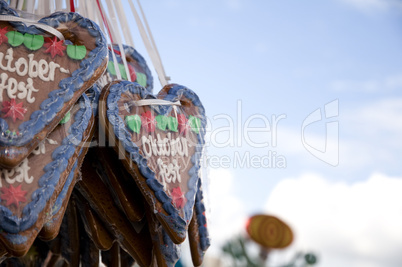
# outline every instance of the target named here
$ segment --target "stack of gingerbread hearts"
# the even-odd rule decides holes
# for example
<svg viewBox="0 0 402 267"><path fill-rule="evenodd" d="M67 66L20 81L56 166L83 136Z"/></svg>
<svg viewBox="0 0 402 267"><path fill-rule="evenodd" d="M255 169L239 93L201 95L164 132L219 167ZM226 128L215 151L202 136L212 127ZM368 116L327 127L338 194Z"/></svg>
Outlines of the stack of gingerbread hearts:
<svg viewBox="0 0 402 267"><path fill-rule="evenodd" d="M166 85L156 96L152 94L153 78L144 58L132 47L120 44L107 45L103 34L95 23L75 13L55 13L36 22L21 18L4 1L0 1L0 99L1 106L0 119L0 266L79 266L98 266L101 260L106 266L131 265L134 261L141 266L174 266L180 257L180 246L188 235L192 259L195 266L200 266L209 243L202 188L201 165L206 124L205 110L195 92L183 86L175 84Z"/></svg>
<svg viewBox="0 0 402 267"><path fill-rule="evenodd" d="M0 103L1 107L0 118L0 164L1 168L0 191L0 255L8 257L25 255L38 235L45 240L53 239L57 235L69 197L74 186L76 177L87 148L84 144L92 138L94 129L93 103L96 99L85 94L103 73L107 66L107 50L104 36L96 24L76 13L57 13L41 19L37 22L28 21L19 17L18 13L7 6L6 2L0 1Z"/></svg>

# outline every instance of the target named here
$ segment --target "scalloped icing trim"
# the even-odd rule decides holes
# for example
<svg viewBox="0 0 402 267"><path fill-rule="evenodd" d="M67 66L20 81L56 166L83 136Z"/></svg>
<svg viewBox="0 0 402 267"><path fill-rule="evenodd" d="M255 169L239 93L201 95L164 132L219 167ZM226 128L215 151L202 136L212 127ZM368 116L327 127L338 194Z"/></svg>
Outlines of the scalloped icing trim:
<svg viewBox="0 0 402 267"><path fill-rule="evenodd" d="M42 102L40 106L40 110L33 112L29 120L23 123L19 127L19 131L20 135L16 135L14 139L9 139L8 136L0 135L0 145L15 146L23 146L33 139L34 136L43 130L46 125L51 122L54 117L64 104L69 101L77 90L81 89L82 85L91 78L94 73L102 64L103 59L107 57L107 51L106 40L101 31L98 25L76 13L65 13L57 12L38 21L56 28L62 23L71 21L76 22L79 26L87 29L90 34L96 38L96 47L88 53L88 57L80 62L80 68L73 72L71 77L66 78L60 81L59 85L59 89L53 91L49 93L49 97ZM24 24L20 22L10 22L16 30L23 32L34 34L38 34L40 30L33 26L28 27ZM12 15L17 16L19 15L4 2L0 2L0 15ZM6 132L9 128L6 121L0 118L0 132Z"/></svg>
<svg viewBox="0 0 402 267"><path fill-rule="evenodd" d="M200 134L197 135L198 141L194 155L192 155L191 160L194 165L189 171L190 178L188 182L188 186L189 190L186 194L187 201L184 207L185 220L181 218L177 209L173 206L171 197L167 196L163 189L163 185L155 178L155 173L145 164L138 164L138 162L147 162L147 159L140 155L138 146L131 141L131 135L127 130L124 121L118 116L119 112L117 104L121 94L128 91L133 94L138 94L141 98L145 98L150 95L144 90L146 89L135 83L124 81L114 84L110 87L107 99L107 116L109 121L113 127L115 135L120 141L125 149L130 155L132 161L136 163L141 173L146 179L147 184L154 192L157 200L161 202L164 209L168 215L167 216L159 212L157 215L163 217L165 222L181 237L185 237L186 223L190 221L192 215L199 176L198 175L200 167L200 158L196 155L201 155L202 150L204 143L206 121L205 116L205 110L198 97L194 92L184 86L176 85L171 88L164 99L174 102L178 100L183 96L190 100L194 106L198 107L201 118L202 116ZM166 108L165 113L169 110Z"/></svg>
<svg viewBox="0 0 402 267"><path fill-rule="evenodd" d="M17 234L28 229L37 221L39 213L42 212L45 207L47 202L53 194L61 173L64 172L68 165L66 163L69 159L69 154L77 148L75 144L77 140L82 140L82 136L87 128L92 115L92 108L87 96L85 94L79 99L80 108L74 117L76 119L69 129L70 134L63 140L61 145L52 153L52 157L53 161L48 164L44 167L45 174L38 180L39 188L32 193L32 200L23 208L22 218L12 215L11 211L6 207L0 205L0 226L2 230L11 234Z"/></svg>

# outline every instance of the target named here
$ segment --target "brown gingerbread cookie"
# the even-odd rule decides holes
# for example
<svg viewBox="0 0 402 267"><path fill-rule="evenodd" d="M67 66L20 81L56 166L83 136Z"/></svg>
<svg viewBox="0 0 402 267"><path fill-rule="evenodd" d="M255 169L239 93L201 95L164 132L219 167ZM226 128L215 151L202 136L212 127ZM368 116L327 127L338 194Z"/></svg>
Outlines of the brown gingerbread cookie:
<svg viewBox="0 0 402 267"><path fill-rule="evenodd" d="M77 160L82 152L82 147L91 136L93 117L91 103L86 95L83 95L69 114L35 150L14 169L1 169L0 186L0 241L8 252L8 256L22 256L27 252L45 223L54 216L53 212L67 203L68 194L63 193L63 189L71 190L78 165Z"/></svg>
<svg viewBox="0 0 402 267"><path fill-rule="evenodd" d="M0 21L0 150L0 166L7 168L13 168L17 166L42 142L64 117L78 99L103 73L107 65L107 50L105 38L96 24L76 13L56 13L42 19L38 22L31 22L32 26L27 26L19 17L17 12L8 7L5 1L0 1L0 11L2 15L8 15L17 21Z"/></svg>
<svg viewBox="0 0 402 267"><path fill-rule="evenodd" d="M100 98L99 113L101 128L104 127L110 145L114 147L127 170L131 175L151 209L174 243L178 244L184 241L192 215L199 178L200 162L203 147L206 121L204 109L197 95L189 89L180 85L167 85L155 96L149 94L146 89L135 83L123 81L111 83L104 88Z"/></svg>

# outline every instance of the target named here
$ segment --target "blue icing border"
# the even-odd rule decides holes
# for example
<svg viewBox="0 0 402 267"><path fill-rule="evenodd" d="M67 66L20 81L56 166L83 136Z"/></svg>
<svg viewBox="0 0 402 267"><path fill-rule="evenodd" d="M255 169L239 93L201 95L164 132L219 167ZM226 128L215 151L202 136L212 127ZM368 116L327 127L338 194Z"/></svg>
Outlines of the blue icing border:
<svg viewBox="0 0 402 267"><path fill-rule="evenodd" d="M147 86L145 87L149 93L152 93L153 89L153 77L151 72L145 60L142 56L142 55L137 52L133 47L126 45L122 44L122 46L126 55L126 57L131 57L136 60L141 67L145 70L145 74L147 78ZM113 60L112 50L108 50L109 58L109 60ZM119 63L122 62L121 56L116 54L115 53L116 58ZM114 44L112 48L120 52L120 49L118 45Z"/></svg>
<svg viewBox="0 0 402 267"><path fill-rule="evenodd" d="M208 230L206 226L205 226L207 222L206 219L205 215L203 214L206 210L203 201L202 180L201 182L201 178L198 184L198 189L196 194L195 203L194 207L195 207L196 218L198 223L198 227L200 242L200 247L202 251L203 252L204 252L209 248L210 244L210 240Z"/></svg>
<svg viewBox="0 0 402 267"><path fill-rule="evenodd" d="M44 167L45 174L38 179L39 188L32 193L31 202L24 207L21 218L14 215L12 213L7 207L0 205L0 229L11 234L16 234L29 228L37 221L39 213L43 210L47 202L53 194L60 177L60 174L67 168L69 159L73 154L76 148L76 140L82 140L83 134L87 128L92 115L92 109L91 104L87 96L84 94L79 101L80 108L74 116L75 120L74 122L68 130L69 135L65 138L63 140L60 146L53 151L52 156L53 161L48 164Z"/></svg>
<svg viewBox="0 0 402 267"><path fill-rule="evenodd" d="M81 27L86 28L91 35L95 37L96 41L96 47L88 53L87 58L80 62L80 68L73 72L71 77L66 78L60 81L59 85L59 89L53 91L48 94L48 98L43 101L40 105L40 110L37 110L32 113L30 119L19 126L19 131L21 135L17 135L10 139L10 137L4 134L9 128L5 120L0 118L0 133L0 145L5 146L22 146L30 142L36 134L42 131L46 125L50 123L56 115L62 108L65 102L67 102L72 98L74 93L82 87L84 83L90 79L94 73L101 65L103 61L107 56L106 40L98 25L76 13L67 13L57 12L47 17L43 18L38 21L56 28L62 23L71 21L75 22ZM12 24L19 31L34 34L42 33L40 30L33 26L27 27L24 23L16 22ZM0 1L0 14L18 16L15 11L8 7L7 3Z"/></svg>
<svg viewBox="0 0 402 267"><path fill-rule="evenodd" d="M173 102L177 101L184 97L191 101L193 105L197 107L200 115L201 123L201 127L200 132L197 136L198 142L195 153L190 159L194 165L189 171L190 178L188 184L189 190L186 194L187 201L184 207L184 221L180 216L178 210L173 206L171 198L163 191L163 186L155 177L155 173L148 167L146 158L139 153L139 148L131 140L131 135L125 127L125 123L120 117L117 103L123 93L129 92L133 94L137 94L142 98L156 98L151 95L139 84L126 81L122 81L112 85L109 90L109 94L107 98L107 118L112 125L116 136L123 145L126 151L130 154L131 160L136 163L141 173L146 179L146 183L154 192L157 200L161 202L164 209L167 213L168 217L161 213L158 215L165 217L165 221L170 224L172 228L183 235L186 228L187 223L191 220L199 176L201 152L203 148L206 124L205 110L197 95L189 89L180 85L173 85L164 99ZM165 106L157 106L162 114L166 114L171 109L166 109Z"/></svg>

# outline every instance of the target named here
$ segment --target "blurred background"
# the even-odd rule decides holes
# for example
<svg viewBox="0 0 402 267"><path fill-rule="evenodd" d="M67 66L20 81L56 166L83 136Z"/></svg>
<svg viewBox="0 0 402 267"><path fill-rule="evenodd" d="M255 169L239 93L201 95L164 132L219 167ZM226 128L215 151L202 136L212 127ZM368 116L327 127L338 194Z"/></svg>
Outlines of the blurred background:
<svg viewBox="0 0 402 267"><path fill-rule="evenodd" d="M313 253L317 258L316 266L362 266L367 267L402 266L402 171L400 161L402 149L402 51L402 2L397 0L330 0L326 1L230 0L211 1L155 0L142 3L166 71L172 82L187 86L198 93L206 109L209 121L208 138L205 163L208 173L206 183L210 235L212 244L206 255L205 266L233 266L233 258L222 250L223 246L238 237L246 237L245 225L250 216L261 213L277 216L290 226L294 235L294 243L282 250L271 250L266 266L282 266L288 264L299 253ZM141 41L135 41L136 49L147 58ZM258 255L258 249L250 248L250 255ZM184 253L183 264L190 262ZM158 91L157 82L154 91Z"/></svg>

